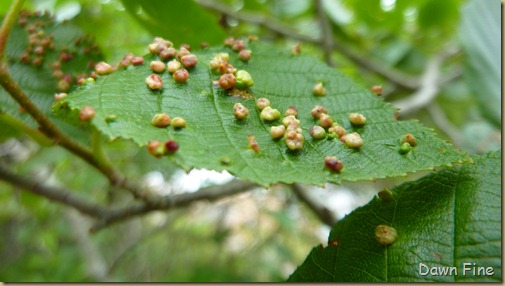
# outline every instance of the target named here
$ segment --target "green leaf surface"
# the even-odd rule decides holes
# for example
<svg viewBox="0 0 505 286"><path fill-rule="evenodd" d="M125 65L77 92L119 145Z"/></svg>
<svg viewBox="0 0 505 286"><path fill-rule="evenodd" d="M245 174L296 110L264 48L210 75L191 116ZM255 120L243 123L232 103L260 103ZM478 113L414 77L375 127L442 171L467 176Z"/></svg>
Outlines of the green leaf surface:
<svg viewBox="0 0 505 286"><path fill-rule="evenodd" d="M133 16L148 30L152 33L178 42L195 46L199 46L202 42L206 42L210 44L216 44L223 40L227 35L218 24L218 18L214 17L193 1L175 1L153 0L142 1L128 0L121 0L127 10Z"/></svg>
<svg viewBox="0 0 505 286"><path fill-rule="evenodd" d="M386 202L376 197L367 205L356 210L335 225L329 236L329 244L326 248L322 246L313 249L305 261L290 277L289 281L351 282L481 282L502 281L501 258L501 151L473 157L475 164L467 164L433 173L416 181L403 184L392 190L393 200ZM378 243L375 238L375 228L380 224L395 227L399 236L394 243L387 247ZM433 267L457 267L457 275L420 275L428 270L425 266L420 269L420 263ZM494 275L474 275L473 270L474 262L477 267L492 267ZM470 263L467 267L471 271L464 271L464 263Z"/></svg>
<svg viewBox="0 0 505 286"><path fill-rule="evenodd" d="M462 8L462 20L459 29L459 35L464 49L465 57L465 67L464 72L465 80L477 99L482 110L482 114L497 127L501 127L501 23L501 10L500 1L489 1L471 0Z"/></svg>
<svg viewBox="0 0 505 286"><path fill-rule="evenodd" d="M91 71L90 62L96 62L101 59L101 52L90 37L85 35L78 27L69 22L58 23L50 16L46 14L22 12L12 30L7 43L6 54L10 74L26 95L48 116L63 130L76 137L82 137L82 132L53 115L51 108L54 103L54 97L55 93L72 88L76 83L78 76L88 75ZM38 126L28 114L20 110L19 106L4 89L0 89L0 110L9 114L36 128ZM64 81L62 77L67 77L68 83L64 89L60 82ZM60 59L63 54L69 55L72 59L64 61ZM37 47L43 47L43 53L39 54L36 51ZM38 57L41 61L41 65L37 65L33 63ZM55 70L61 71L60 76L55 76ZM60 63L60 68L54 68L55 63ZM23 61L23 55L28 55Z"/></svg>
<svg viewBox="0 0 505 286"><path fill-rule="evenodd" d="M413 121L395 121L396 109L384 102L381 98L354 84L340 73L310 56L292 57L290 53L268 45L254 42L249 44L254 57L247 63L240 62L232 49L214 47L195 52L199 62L198 66L190 71L190 78L186 84L177 84L167 72L161 75L164 82L163 91L151 91L143 80L152 73L149 67L150 58L146 58L144 65L130 67L99 78L96 82L79 89L68 97L70 108L95 107L96 114L91 123L112 139L119 137L128 138L144 146L148 141L175 139L181 148L171 158L184 169L203 168L228 171L244 179L267 185L278 182L300 182L320 185L327 181L338 183L342 180L365 180L404 175L408 173L465 160L467 155L459 153L449 144L437 138L431 130ZM305 140L304 148L299 152L290 151L286 146L284 138L277 140L272 139L269 132L270 126L279 125L281 121L268 122L261 120L253 98L234 97L211 82L219 77L210 70L208 64L217 52L230 52L230 61L235 68L248 70L255 82L250 91L255 98L265 97L269 99L272 107L284 112L291 105L298 109ZM349 132L359 132L365 142L361 150L351 149L337 139L313 140L308 131L318 122L309 114L314 105L324 105L333 119ZM172 117L180 116L186 119L187 127L180 130L153 127L150 123L153 116L162 112L167 113ZM417 138L418 143L411 153L403 155L398 152L401 138L409 132ZM325 156L336 156L346 165L340 174L325 169L324 160ZM367 124L361 127L351 126L347 115L358 111L367 117ZM233 107L239 101L249 109L249 116L244 120L234 119ZM317 97L312 94L312 88L319 81L323 82L327 91L327 96ZM248 134L254 135L260 147L260 153L254 153L248 146ZM117 115L116 120L107 122L106 116Z"/></svg>

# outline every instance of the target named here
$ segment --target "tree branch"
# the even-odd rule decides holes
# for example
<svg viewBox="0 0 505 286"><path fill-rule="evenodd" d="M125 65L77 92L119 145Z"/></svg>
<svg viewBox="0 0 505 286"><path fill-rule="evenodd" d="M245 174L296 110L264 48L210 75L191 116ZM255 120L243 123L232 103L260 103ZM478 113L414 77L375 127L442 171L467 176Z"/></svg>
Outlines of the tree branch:
<svg viewBox="0 0 505 286"><path fill-rule="evenodd" d="M306 188L299 184L296 183L291 185L294 192L298 199L306 204L322 222L331 227L332 227L336 224L338 220L333 213L333 212L318 202L310 196L307 192Z"/></svg>
<svg viewBox="0 0 505 286"><path fill-rule="evenodd" d="M232 181L222 185L218 185L202 188L196 192L165 196L158 196L156 202L144 202L120 208L109 208L87 201L83 198L77 196L67 189L53 186L49 186L37 180L20 176L13 173L0 163L0 179L20 188L51 200L76 209L82 213L97 219L99 221L89 230L94 232L112 224L125 220L129 218L142 215L152 211L161 210L168 210L176 208L182 208L198 201L207 201L211 202L222 198L231 196L248 191L253 188L258 187L255 183L237 180Z"/></svg>
<svg viewBox="0 0 505 286"><path fill-rule="evenodd" d="M456 147L460 146L461 142L461 136L458 130L449 120L446 116L444 111L440 107L437 103L434 102L427 106L427 110L435 123L451 140Z"/></svg>
<svg viewBox="0 0 505 286"><path fill-rule="evenodd" d="M3 56L4 56L8 37L18 15L23 5L24 1L25 0L14 0L11 5L4 19L1 27L0 28L0 60L3 60Z"/></svg>
<svg viewBox="0 0 505 286"><path fill-rule="evenodd" d="M68 150L82 159L105 175L113 186L124 188L132 193L136 198L140 198L144 200L156 200L156 198L147 197L141 188L130 182L106 160L100 160L94 155L92 151L67 136L40 110L28 97L11 77L6 66L1 64L0 69L0 85L23 107L40 126L40 131L57 144Z"/></svg>
<svg viewBox="0 0 505 286"><path fill-rule="evenodd" d="M78 210L82 213L94 217L100 217L109 211L109 210L104 207L97 205L75 195L71 192L63 188L48 186L31 178L22 177L15 174L0 164L0 179L10 183L11 185L19 187L25 190L44 197L48 199L74 208Z"/></svg>
<svg viewBox="0 0 505 286"><path fill-rule="evenodd" d="M95 232L114 223L119 222L134 216L142 215L155 210L167 210L177 208L185 207L196 201L201 201L205 200L211 202L226 197L248 191L253 188L257 187L257 185L253 183L244 181L235 180L223 185L219 185L202 188L196 192L160 197L160 200L155 204L140 203L135 205L112 211L105 217L92 227L90 231Z"/></svg>
<svg viewBox="0 0 505 286"><path fill-rule="evenodd" d="M238 12L231 9L227 6L214 1L204 0L196 0L200 5L205 8L241 21L264 27L278 34L295 40L324 46L325 38L318 38L301 34L291 28L285 24L274 19L258 13L244 12ZM414 90L418 88L419 82L416 77L410 76L396 70L387 68L383 65L367 58L363 57L340 43L333 41L332 49L339 52L361 67L372 71L386 78L397 85L410 90Z"/></svg>
<svg viewBox="0 0 505 286"><path fill-rule="evenodd" d="M331 26L329 22L323 6L321 0L315 0L316 10L322 35L321 34L321 39L322 43L324 56L326 63L330 66L334 67L335 65L331 57L334 45L333 32Z"/></svg>

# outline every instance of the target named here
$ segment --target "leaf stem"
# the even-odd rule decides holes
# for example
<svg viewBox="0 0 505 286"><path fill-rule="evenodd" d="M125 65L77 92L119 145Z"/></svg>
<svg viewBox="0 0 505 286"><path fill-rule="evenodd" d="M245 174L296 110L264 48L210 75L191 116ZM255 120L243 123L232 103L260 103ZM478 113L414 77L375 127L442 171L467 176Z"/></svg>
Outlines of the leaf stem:
<svg viewBox="0 0 505 286"><path fill-rule="evenodd" d="M24 3L24 0L14 0L11 5L5 17L1 27L0 28L0 59L3 59L7 42L8 37L10 32L21 9Z"/></svg>
<svg viewBox="0 0 505 286"><path fill-rule="evenodd" d="M91 137L91 142L93 153L97 161L102 165L111 165L111 164L106 155L103 149L101 134L96 128L94 128Z"/></svg>
<svg viewBox="0 0 505 286"><path fill-rule="evenodd" d="M0 84L32 117L39 125L39 130L49 138L53 140L54 143L59 145L76 155L97 169L106 176L112 185L123 188L131 192L137 198L141 198L147 201L148 199L140 188L130 182L120 173L106 160L100 160L104 158L97 158L93 152L87 147L80 144L64 134L38 107L34 104L11 77L6 66L3 64L0 65Z"/></svg>
<svg viewBox="0 0 505 286"><path fill-rule="evenodd" d="M8 126L13 128L19 130L23 131L26 135L30 136L34 141L43 146L47 147L52 145L52 142L42 133L38 130L33 128L25 123L7 113L0 112L0 126Z"/></svg>

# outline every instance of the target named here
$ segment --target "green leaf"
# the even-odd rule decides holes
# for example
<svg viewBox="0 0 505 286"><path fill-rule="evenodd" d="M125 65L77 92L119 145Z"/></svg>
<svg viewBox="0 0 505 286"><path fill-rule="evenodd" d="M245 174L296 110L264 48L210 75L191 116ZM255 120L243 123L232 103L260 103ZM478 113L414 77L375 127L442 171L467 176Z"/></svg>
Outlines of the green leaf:
<svg viewBox="0 0 505 286"><path fill-rule="evenodd" d="M433 173L416 181L403 184L392 190L393 200L386 202L376 197L367 205L356 210L335 225L329 236L329 246L314 248L305 261L290 277L288 281L361 282L412 282L419 281L442 282L501 281L501 151L481 156L473 156L475 164L467 164ZM399 235L394 243L387 247L378 243L375 238L375 228L380 224L394 227ZM420 263L433 267L457 267L458 275L420 275ZM471 271L463 272L463 263L475 263L479 267L492 267L494 272L493 276L475 275ZM423 267L421 272L425 273L427 268Z"/></svg>
<svg viewBox="0 0 505 286"><path fill-rule="evenodd" d="M327 181L333 182L375 179L400 175L465 160L466 156L456 151L447 143L437 138L432 131L413 121L395 121L396 109L368 91L357 86L340 73L310 56L292 57L289 52L281 50L269 45L254 42L249 44L254 57L248 63L241 63L231 49L215 47L195 52L200 63L191 72L187 84L177 84L167 72L161 74L164 84L163 91L151 91L143 81L151 74L148 57L142 66L133 66L99 78L96 82L79 89L68 97L70 108L95 107L96 114L91 123L112 139L119 137L128 138L144 146L148 141L175 139L180 145L179 152L169 157L184 169L203 168L228 171L244 179L267 185L278 182L301 182L311 184L322 184ZM272 102L271 106L283 113L290 105L298 108L305 141L304 149L299 152L290 151L286 146L284 139L273 140L269 134L270 126L279 125L281 121L267 122L261 120L253 98L230 97L222 88L213 86L212 81L219 77L210 70L208 64L217 52L230 52L230 61L235 68L248 70L255 82L250 91L255 98L266 97ZM360 150L350 149L337 139L313 140L308 132L317 122L310 114L311 109L318 104L326 107L332 118L349 132L359 132L365 143ZM187 127L180 130L153 127L150 123L153 116L162 112L167 113L172 117L180 116L186 119ZM413 151L405 155L399 153L401 138L408 133L413 134L419 142ZM325 156L336 156L346 165L339 175L324 168ZM347 115L358 111L367 117L367 124L361 127L351 126ZM249 116L243 121L235 119L232 108L238 101L249 109ZM312 94L312 88L319 81L323 82L327 92L326 96L317 97ZM256 153L248 149L248 134L255 135L261 151ZM106 118L111 115L117 116L113 122L107 122Z"/></svg>
<svg viewBox="0 0 505 286"><path fill-rule="evenodd" d="M497 127L501 127L501 26L500 22L501 16L500 12L501 8L499 1L487 1L471 0L462 8L462 20L459 29L459 34L465 53L465 67L464 72L465 80L477 99L482 110L482 114Z"/></svg>
<svg viewBox="0 0 505 286"><path fill-rule="evenodd" d="M218 19L214 17L193 1L175 1L153 0L142 1L130 0L121 0L125 7L143 26L153 34L176 41L193 46L198 46L203 42L214 44L218 43L226 37L226 33L218 26Z"/></svg>
<svg viewBox="0 0 505 286"><path fill-rule="evenodd" d="M62 128L73 136L80 137L82 132L74 128L52 114L51 108L54 103L54 96L56 92L66 91L76 84L78 76L87 76L92 70L89 64L101 60L101 52L90 37L85 35L79 28L69 22L59 23L55 22L54 18L46 14L22 12L19 17L18 23L14 26L7 42L6 55L8 62L8 68L11 75L25 93L36 105ZM27 123L33 127L39 127L26 112L21 112L19 106L4 89L0 89L0 110L5 112ZM62 84L63 80L60 76L56 77L56 69L69 80L68 84ZM68 55L73 59L66 61L59 60L63 53ZM43 53L39 55L36 51L37 47L43 47ZM41 65L36 65L32 62L38 58L41 60ZM55 68L54 63L59 63L61 68ZM23 61L25 53L28 57Z"/></svg>

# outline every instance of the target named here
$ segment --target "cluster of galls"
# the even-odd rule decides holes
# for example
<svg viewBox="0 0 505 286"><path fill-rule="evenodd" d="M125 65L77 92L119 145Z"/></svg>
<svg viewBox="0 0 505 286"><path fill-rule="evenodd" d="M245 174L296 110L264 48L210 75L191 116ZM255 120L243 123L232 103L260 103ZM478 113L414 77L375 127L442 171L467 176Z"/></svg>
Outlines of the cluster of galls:
<svg viewBox="0 0 505 286"><path fill-rule="evenodd" d="M415 137L411 134L410 133L403 136L400 143L401 143L400 150L399 148L399 153L403 155L407 154L412 151L413 147L414 147L417 145L417 141Z"/></svg>
<svg viewBox="0 0 505 286"><path fill-rule="evenodd" d="M165 113L161 113L154 115L154 116L151 121L151 124L156 127L163 128L168 126L171 125L174 129L178 129L186 127L186 120L181 117L174 117L172 120L169 115Z"/></svg>
<svg viewBox="0 0 505 286"><path fill-rule="evenodd" d="M293 105L287 108L284 114L285 116L282 120L282 125L272 126L270 128L270 134L273 140L278 139L284 136L286 146L291 150L299 150L303 149L304 139L300 125L300 120L297 119L298 111ZM271 122L280 119L281 115L280 111L270 106L270 101L266 98L257 98L256 105L260 111L260 119Z"/></svg>
<svg viewBox="0 0 505 286"><path fill-rule="evenodd" d="M158 90L162 88L163 84L161 77L157 74L163 73L166 69L170 75L171 73L175 82L180 83L185 83L189 78L189 74L188 70L190 70L198 64L198 60L196 56L190 52L192 48L188 45L181 45L179 50L175 49L171 41L157 37L148 47L151 54L156 55L161 59L150 62L150 68L154 73L146 79L146 83L149 88L153 90Z"/></svg>
<svg viewBox="0 0 505 286"><path fill-rule="evenodd" d="M340 139L348 148L358 149L363 146L363 140L359 133L355 132L348 134L344 128L337 123L333 121L332 117L328 114L328 110L324 107L320 105L316 105L311 111L311 115L318 120L319 125L315 125L310 131L311 138L318 140L326 138L326 129L328 133L328 137ZM330 156L325 158L325 167L334 172L340 172L344 166L342 162L335 157ZM366 117L359 113L351 113L348 118L350 123L354 126L363 126L366 122Z"/></svg>
<svg viewBox="0 0 505 286"><path fill-rule="evenodd" d="M157 140L153 140L155 141L149 141L147 145L148 150L150 154L157 158L159 158L165 155L167 155L175 153L179 148L179 146L175 140L169 140L163 143Z"/></svg>
<svg viewBox="0 0 505 286"><path fill-rule="evenodd" d="M57 88L61 91L67 91L71 88L72 84L86 78L85 74L74 76L63 71L62 64L70 61L80 55L88 56L90 59L100 56L100 52L97 45L93 43L92 38L87 36L79 37L72 42L59 47L55 41L53 35L47 33L47 31L51 31L50 26L54 25L54 20L47 12L43 15L38 12L31 13L23 10L19 15L18 24L23 27L28 34L28 45L20 57L20 62L38 67L42 66L46 59L54 60L51 65L52 74L57 81ZM93 68L94 62L90 60L87 66L82 68ZM56 56L53 52L57 52Z"/></svg>
<svg viewBox="0 0 505 286"><path fill-rule="evenodd" d="M210 61L209 65L213 71L220 75L218 82L219 86L224 89L229 90L237 89L244 90L254 85L254 82L250 74L244 70L238 70L229 63L229 53L219 53ZM242 40L231 38L227 38L224 42L225 46L229 47L234 51L238 53L239 60L246 62L251 59L251 50L246 49L246 43Z"/></svg>
<svg viewBox="0 0 505 286"><path fill-rule="evenodd" d="M253 86L254 82L251 76L247 71L243 70L238 70L232 66L229 62L229 53L219 53L211 60L209 64L213 71L221 75L218 81L219 86L224 89L229 90L236 88L242 90L244 90L252 86Z"/></svg>
<svg viewBox="0 0 505 286"><path fill-rule="evenodd" d="M46 35L45 28L48 25L53 24L53 19L49 16L47 12L43 15L38 12L31 13L27 11L21 11L19 16L18 23L20 26L24 27L28 35L28 45L23 54L21 55L20 60L22 63L31 64L37 67L42 65L44 61L46 52L49 50L55 50L56 46L52 35Z"/></svg>

